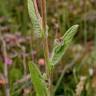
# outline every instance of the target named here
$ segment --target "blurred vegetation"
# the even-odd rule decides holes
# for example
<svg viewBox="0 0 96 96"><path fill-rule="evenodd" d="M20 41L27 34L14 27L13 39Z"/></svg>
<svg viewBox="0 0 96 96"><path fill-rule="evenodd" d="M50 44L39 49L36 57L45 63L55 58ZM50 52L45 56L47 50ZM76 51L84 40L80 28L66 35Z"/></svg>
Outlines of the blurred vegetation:
<svg viewBox="0 0 96 96"><path fill-rule="evenodd" d="M59 76L62 72L68 63L69 64L74 63L74 66L73 66L66 71L63 77L64 77L56 93L56 96L95 96L96 92L96 39L96 0L47 0L47 8L49 32L49 42L50 52L52 47L53 42L52 42L54 38L59 38L68 28L74 24L78 24L80 25L79 32L76 34L75 39L73 43L64 56L64 57L60 63L55 70L54 74L53 76L54 80L53 84L56 84L56 80L57 82ZM9 72L8 70L11 92L11 96L30 96L34 95L34 91L31 84L30 78L28 75L28 61L33 60L37 62L38 63L39 58L44 58L42 51L42 45L39 44L40 40L36 40L32 33L32 26L28 15L27 4L27 0L0 0L0 33L2 37L3 37L6 43L8 56L12 59L13 63L13 64L8 66ZM2 50L2 43L0 40L0 80L3 80L3 72L4 60ZM0 84L0 96L5 96L4 93L4 84ZM42 66L38 64L38 65L41 69L43 73L44 71L44 65ZM80 91L81 89L80 95L78 95L78 90ZM39 0L37 0L38 2L38 6L39 4ZM25 63L26 67L25 69L24 65Z"/></svg>

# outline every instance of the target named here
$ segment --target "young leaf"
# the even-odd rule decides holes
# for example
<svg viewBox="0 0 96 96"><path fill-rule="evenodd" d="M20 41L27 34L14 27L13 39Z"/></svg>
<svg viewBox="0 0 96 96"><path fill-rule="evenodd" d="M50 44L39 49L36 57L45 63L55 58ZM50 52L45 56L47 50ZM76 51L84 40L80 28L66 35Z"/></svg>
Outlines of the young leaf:
<svg viewBox="0 0 96 96"><path fill-rule="evenodd" d="M37 37L41 37L42 36L41 31L42 25L41 27L42 23L41 25L41 19L40 15L38 11L37 5L35 0L28 0L28 9L29 15L31 19L32 24L35 36Z"/></svg>
<svg viewBox="0 0 96 96"><path fill-rule="evenodd" d="M47 87L44 80L43 81L43 77L41 73L40 72L40 71L36 65L37 64L32 63L30 64L29 65L29 69L31 76L32 83L36 92L36 96L47 96Z"/></svg>
<svg viewBox="0 0 96 96"><path fill-rule="evenodd" d="M66 50L69 46L72 41L73 38L77 31L78 27L78 25L75 25L70 28L69 29L64 35L64 36L59 39L61 40L55 40L53 49L52 54L50 60L52 65L54 65L58 63L64 54Z"/></svg>

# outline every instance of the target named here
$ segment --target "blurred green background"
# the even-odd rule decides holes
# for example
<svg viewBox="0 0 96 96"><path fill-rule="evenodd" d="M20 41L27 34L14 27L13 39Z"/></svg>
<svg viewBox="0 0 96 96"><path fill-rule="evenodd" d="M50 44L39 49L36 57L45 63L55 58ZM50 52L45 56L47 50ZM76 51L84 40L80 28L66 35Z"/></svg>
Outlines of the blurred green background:
<svg viewBox="0 0 96 96"><path fill-rule="evenodd" d="M47 18L49 29L49 43L50 51L51 53L54 38L58 38L64 34L69 27L75 24L79 24L79 29L71 46L68 50L64 56L63 60L61 61L59 65L58 64L54 73L54 82L52 83L56 84L56 80L57 81L60 74L64 68L67 64L74 63L74 66L68 70L67 70L61 83L62 83L60 87L58 89L55 96L95 96L96 92L95 93L96 85L96 0L47 0ZM29 18L28 14L27 5L27 0L0 0L0 31L1 35L7 43L7 52L11 59L12 59L13 63L12 65L8 66L9 72L8 70L11 92L11 96L33 96L31 95L35 93L34 92L32 88L30 79L23 81L19 83L16 81L21 80L25 77L25 74L28 75L28 65L27 63L31 60L33 60L38 63L39 58L44 58L42 50L42 43L39 39L37 40L33 35L32 25ZM84 81L80 79L82 76L87 78L85 83L82 86L84 85L83 92L82 90L81 95L75 95L78 90L78 86L80 87L79 83ZM2 44L0 40L0 75L0 80L3 74L3 66L4 66L2 58ZM5 96L4 86L0 83L0 96ZM37 65L41 68L41 71L44 71L44 66ZM26 62L26 67L24 70L24 62ZM37 0L38 2L38 9L39 7L39 0ZM77 58L76 60L74 59Z"/></svg>

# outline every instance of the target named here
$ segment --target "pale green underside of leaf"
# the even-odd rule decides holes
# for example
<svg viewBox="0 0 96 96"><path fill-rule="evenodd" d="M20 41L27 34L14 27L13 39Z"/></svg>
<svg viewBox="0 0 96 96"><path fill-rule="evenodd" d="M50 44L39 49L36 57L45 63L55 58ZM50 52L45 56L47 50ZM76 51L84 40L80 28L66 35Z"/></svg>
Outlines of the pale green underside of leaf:
<svg viewBox="0 0 96 96"><path fill-rule="evenodd" d="M33 28L34 33L36 37L41 37L41 33L40 22L39 18L37 17L34 5L33 0L28 0L28 8L29 16L31 20ZM39 14L39 13L38 12L38 14Z"/></svg>
<svg viewBox="0 0 96 96"><path fill-rule="evenodd" d="M78 29L78 25L75 25L70 28L68 30L64 35L65 36L61 37L62 41L58 43L54 42L54 45L51 57L50 59L52 66L55 65L60 61L64 54L66 50L69 46L72 41L74 36L76 33Z"/></svg>
<svg viewBox="0 0 96 96"><path fill-rule="evenodd" d="M29 65L29 69L31 76L32 83L36 92L36 96L46 96L47 94L47 87L45 81L43 79L42 74L41 74L39 69L38 68L36 64L32 63L30 64Z"/></svg>

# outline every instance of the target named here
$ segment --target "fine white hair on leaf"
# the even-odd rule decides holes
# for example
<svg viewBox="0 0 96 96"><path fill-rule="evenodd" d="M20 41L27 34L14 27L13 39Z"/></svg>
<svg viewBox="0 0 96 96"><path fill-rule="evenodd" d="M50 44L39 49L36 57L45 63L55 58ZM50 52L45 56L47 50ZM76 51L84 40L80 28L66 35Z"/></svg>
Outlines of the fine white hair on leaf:
<svg viewBox="0 0 96 96"><path fill-rule="evenodd" d="M36 2L33 0L28 0L28 8L29 16L31 20L34 33L35 36L37 37L41 37L42 35L41 31L42 27L42 22L40 21L42 21L38 10Z"/></svg>

